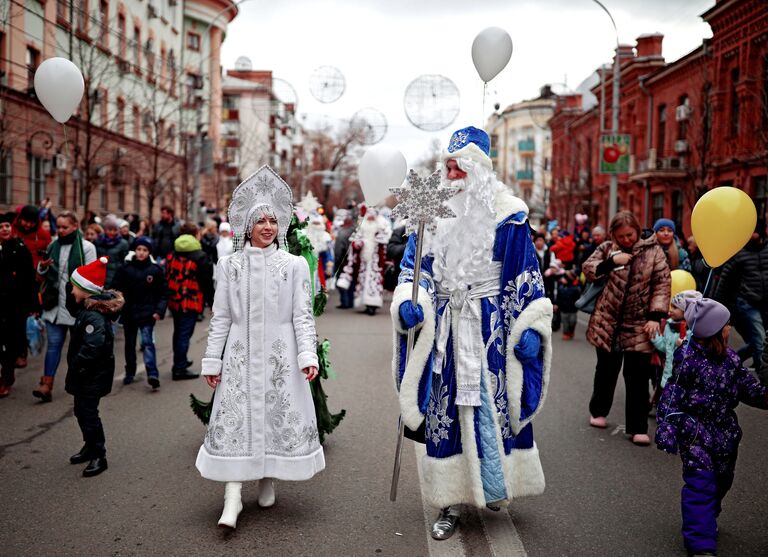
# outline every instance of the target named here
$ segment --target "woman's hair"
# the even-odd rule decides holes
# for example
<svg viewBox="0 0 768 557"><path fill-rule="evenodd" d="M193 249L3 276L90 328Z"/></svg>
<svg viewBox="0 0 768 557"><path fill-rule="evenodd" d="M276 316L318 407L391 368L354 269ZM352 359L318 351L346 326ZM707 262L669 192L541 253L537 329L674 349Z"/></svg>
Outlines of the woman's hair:
<svg viewBox="0 0 768 557"><path fill-rule="evenodd" d="M719 332L712 336L701 340L700 341L705 352L708 357L717 360L722 360L725 356L727 352L728 344L723 335L723 331L722 328Z"/></svg>
<svg viewBox="0 0 768 557"><path fill-rule="evenodd" d="M87 226L86 230L90 230L95 232L97 235L101 235L104 233L104 229L98 224L94 223Z"/></svg>
<svg viewBox="0 0 768 557"><path fill-rule="evenodd" d="M677 240L673 237L672 243L665 250L670 270L674 270L678 269L680 265L680 261L679 248Z"/></svg>
<svg viewBox="0 0 768 557"><path fill-rule="evenodd" d="M620 211L611 219L609 226L609 234L613 240L615 231L625 226L629 226L636 230L639 239L642 232L641 227L636 217L632 212L624 210L625 211Z"/></svg>
<svg viewBox="0 0 768 557"><path fill-rule="evenodd" d="M77 225L78 223L78 219L74 212L66 210L64 211L63 211L57 215L57 219L59 218L63 218L67 219L73 224Z"/></svg>

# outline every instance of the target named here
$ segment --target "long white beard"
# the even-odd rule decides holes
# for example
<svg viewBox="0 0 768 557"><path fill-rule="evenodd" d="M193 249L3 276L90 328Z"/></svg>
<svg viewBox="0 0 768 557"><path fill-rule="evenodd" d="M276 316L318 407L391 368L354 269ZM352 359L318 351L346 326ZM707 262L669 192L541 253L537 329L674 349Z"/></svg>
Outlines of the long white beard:
<svg viewBox="0 0 768 557"><path fill-rule="evenodd" d="M323 225L317 226L311 224L304 230L313 247L315 254L318 255L328 249L329 236Z"/></svg>
<svg viewBox="0 0 768 557"><path fill-rule="evenodd" d="M361 253L361 257L363 261L367 262L371 261L375 250L378 245L376 241L376 235L379 229L379 223L375 220L371 221L365 218L360 226L360 233L363 240L363 247Z"/></svg>
<svg viewBox="0 0 768 557"><path fill-rule="evenodd" d="M466 178L448 183L452 187L461 187L464 191L451 199L447 204L458 217L438 220L436 233L426 235L425 252L434 255L433 278L446 290L464 289L486 277L491 263L495 236L496 218L494 203L496 194L501 187L492 171L467 159L459 159L459 166L468 173Z"/></svg>

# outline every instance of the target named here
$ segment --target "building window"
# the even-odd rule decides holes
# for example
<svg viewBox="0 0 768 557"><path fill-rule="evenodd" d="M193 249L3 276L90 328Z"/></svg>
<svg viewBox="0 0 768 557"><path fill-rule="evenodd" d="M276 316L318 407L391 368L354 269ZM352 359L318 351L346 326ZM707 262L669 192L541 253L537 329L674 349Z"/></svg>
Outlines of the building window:
<svg viewBox="0 0 768 557"><path fill-rule="evenodd" d="M133 51L134 63L137 68L141 65L141 29L137 26L134 27L133 42Z"/></svg>
<svg viewBox="0 0 768 557"><path fill-rule="evenodd" d="M753 197L757 210L758 220L764 220L766 217L766 212L768 209L768 176L758 176L753 178L754 188L754 193Z"/></svg>
<svg viewBox="0 0 768 557"><path fill-rule="evenodd" d="M108 0L101 0L99 5L100 27L100 44L105 48L109 48L109 4Z"/></svg>
<svg viewBox="0 0 768 557"><path fill-rule="evenodd" d="M200 51L201 37L198 33L188 32L187 35L187 47L189 50L198 52Z"/></svg>
<svg viewBox="0 0 768 557"><path fill-rule="evenodd" d="M197 104L197 92L201 87L202 78L194 73L187 73L187 76L185 88L185 93L184 104L188 107L195 107Z"/></svg>
<svg viewBox="0 0 768 557"><path fill-rule="evenodd" d="M685 117L678 119L677 139L682 140L686 139L687 135L688 127L688 113L690 109L690 103L689 99L687 95L682 95L679 100L678 107L685 107L680 111L685 113Z"/></svg>
<svg viewBox="0 0 768 557"><path fill-rule="evenodd" d="M731 70L731 92L730 115L730 132L731 136L738 136L739 131L740 108L737 87L739 80L739 68L735 68Z"/></svg>
<svg viewBox="0 0 768 557"><path fill-rule="evenodd" d="M10 151L3 149L0 152L0 203L5 204L12 204L12 168L11 163L12 159Z"/></svg>
<svg viewBox="0 0 768 557"><path fill-rule="evenodd" d="M160 65L159 71L160 77L160 87L166 87L167 65L167 50L165 46L161 46Z"/></svg>
<svg viewBox="0 0 768 557"><path fill-rule="evenodd" d="M119 184L116 190L116 197L117 205L116 209L120 211L124 211L125 203L125 184Z"/></svg>
<svg viewBox="0 0 768 557"><path fill-rule="evenodd" d="M673 222L677 225L678 235L682 236L682 229L680 226L683 221L683 196L682 191L676 190L671 193L672 199L672 215L671 215Z"/></svg>
<svg viewBox="0 0 768 557"><path fill-rule="evenodd" d="M88 32L88 0L81 0L79 3L75 3L76 6L75 9L77 12L77 31L84 34Z"/></svg>
<svg viewBox="0 0 768 557"><path fill-rule="evenodd" d="M29 161L29 203L36 205L45 198L45 185L44 162L43 158L35 156L30 156Z"/></svg>
<svg viewBox="0 0 768 557"><path fill-rule="evenodd" d="M136 178L134 183L133 202L134 206L134 210L137 214L141 214L141 193L140 182L138 178Z"/></svg>
<svg viewBox="0 0 768 557"><path fill-rule="evenodd" d="M124 99L118 98L116 105L117 112L116 115L116 126L117 132L121 135L125 135L125 103Z"/></svg>
<svg viewBox="0 0 768 557"><path fill-rule="evenodd" d="M132 110L133 116L132 121L133 119L133 128L132 130L133 134L133 138L140 141L141 121L141 116L140 109L138 105L134 105Z"/></svg>
<svg viewBox="0 0 768 557"><path fill-rule="evenodd" d="M70 5L71 0L57 0L56 7L56 13L57 21L64 24L69 25Z"/></svg>
<svg viewBox="0 0 768 557"><path fill-rule="evenodd" d="M652 197L652 222L665 217L664 198L664 193L655 193Z"/></svg>
<svg viewBox="0 0 768 557"><path fill-rule="evenodd" d="M155 78L154 73L155 75L155 54L153 49L154 45L153 39L151 37L147 39L145 47L146 64L147 68L147 77L148 81L153 82Z"/></svg>
<svg viewBox="0 0 768 557"><path fill-rule="evenodd" d="M26 58L26 63L28 70L28 88L32 89L34 86L34 75L37 68L40 62L40 51L32 47L27 47Z"/></svg>
<svg viewBox="0 0 768 557"><path fill-rule="evenodd" d="M177 93L176 91L177 83L177 71L175 55L174 50L170 49L168 56L168 68L170 76L170 92L171 96L176 97Z"/></svg>
<svg viewBox="0 0 768 557"><path fill-rule="evenodd" d="M60 206L66 206L66 173L59 171L57 180L58 184L58 202Z"/></svg>
<svg viewBox="0 0 768 557"><path fill-rule="evenodd" d="M658 124L657 147L657 156L662 158L665 148L665 141L667 113L667 108L665 104L663 104L658 107Z"/></svg>
<svg viewBox="0 0 768 557"><path fill-rule="evenodd" d="M98 185L99 197L99 208L103 210L107 210L107 192L106 183L102 183Z"/></svg>
<svg viewBox="0 0 768 557"><path fill-rule="evenodd" d="M118 39L119 43L118 48L118 54L121 59L125 60L127 55L127 24L125 15L122 13L118 13L118 32L119 36Z"/></svg>

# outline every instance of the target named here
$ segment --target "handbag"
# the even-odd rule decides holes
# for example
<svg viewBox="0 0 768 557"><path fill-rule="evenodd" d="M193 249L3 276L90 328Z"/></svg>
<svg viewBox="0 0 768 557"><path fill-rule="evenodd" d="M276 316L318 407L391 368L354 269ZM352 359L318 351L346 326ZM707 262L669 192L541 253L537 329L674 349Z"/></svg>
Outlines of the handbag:
<svg viewBox="0 0 768 557"><path fill-rule="evenodd" d="M602 293L607 283L607 278L602 278L588 284L586 288L575 304L577 309L585 313L592 314L595 309L597 301Z"/></svg>

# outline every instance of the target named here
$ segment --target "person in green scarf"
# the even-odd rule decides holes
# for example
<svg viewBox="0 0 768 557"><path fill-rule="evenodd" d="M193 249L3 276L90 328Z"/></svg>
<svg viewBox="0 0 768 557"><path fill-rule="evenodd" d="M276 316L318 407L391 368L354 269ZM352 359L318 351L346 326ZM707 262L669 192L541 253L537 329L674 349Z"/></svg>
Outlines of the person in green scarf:
<svg viewBox="0 0 768 557"><path fill-rule="evenodd" d="M72 211L64 211L57 216L57 225L58 237L49 245L44 259L37 264L37 272L42 277L41 296L43 313L42 318L46 326L47 340L47 348L44 366L44 373L37 388L33 391L33 395L45 402L51 402L54 379L61 359L63 347L67 333L75 323L75 319L66 308L67 287L71 273L78 267L96 260L96 248L92 243L84 239L78 227L78 218Z"/></svg>

